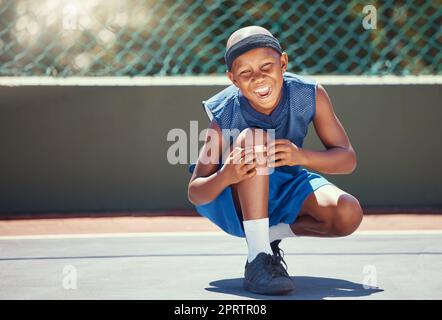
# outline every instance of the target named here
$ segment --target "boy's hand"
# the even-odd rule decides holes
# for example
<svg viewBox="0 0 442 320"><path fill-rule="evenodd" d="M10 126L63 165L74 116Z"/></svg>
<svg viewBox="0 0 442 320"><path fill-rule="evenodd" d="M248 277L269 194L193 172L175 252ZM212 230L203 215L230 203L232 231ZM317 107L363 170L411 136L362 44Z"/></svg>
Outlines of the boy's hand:
<svg viewBox="0 0 442 320"><path fill-rule="evenodd" d="M267 165L270 167L291 166L298 165L302 165L304 160L304 155L302 149L297 147L294 143L286 139L277 139L270 142L267 148Z"/></svg>
<svg viewBox="0 0 442 320"><path fill-rule="evenodd" d="M236 147L229 155L220 171L227 177L229 184L234 184L240 182L244 180L252 177L256 175L256 166L255 157L253 153L253 149L245 150L244 148Z"/></svg>

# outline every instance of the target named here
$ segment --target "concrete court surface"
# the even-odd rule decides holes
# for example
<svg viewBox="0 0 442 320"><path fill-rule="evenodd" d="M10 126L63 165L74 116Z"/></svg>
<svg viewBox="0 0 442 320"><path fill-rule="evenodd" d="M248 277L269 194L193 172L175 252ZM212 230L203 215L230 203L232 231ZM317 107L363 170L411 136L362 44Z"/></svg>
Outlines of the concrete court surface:
<svg viewBox="0 0 442 320"><path fill-rule="evenodd" d="M297 289L290 295L274 297L251 294L242 289L243 269L246 257L246 246L244 240L216 232L188 232L76 235L43 235L0 237L0 299L196 299L200 300L221 299L442 299L442 230L409 231L397 230L393 231L362 231L346 238L329 239L309 238L294 238L283 240L282 247L286 253L285 258Z"/></svg>

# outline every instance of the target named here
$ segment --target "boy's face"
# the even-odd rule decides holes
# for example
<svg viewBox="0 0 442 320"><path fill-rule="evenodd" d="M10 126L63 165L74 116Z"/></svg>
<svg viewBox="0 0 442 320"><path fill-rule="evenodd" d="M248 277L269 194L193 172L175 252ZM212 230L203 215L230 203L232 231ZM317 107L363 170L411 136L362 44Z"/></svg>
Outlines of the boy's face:
<svg viewBox="0 0 442 320"><path fill-rule="evenodd" d="M279 102L283 83L283 74L286 70L288 58L286 53L280 54L276 51L270 48L256 48L245 53L234 60L231 70L227 74L232 83L238 87L254 108L263 113L269 114Z"/></svg>

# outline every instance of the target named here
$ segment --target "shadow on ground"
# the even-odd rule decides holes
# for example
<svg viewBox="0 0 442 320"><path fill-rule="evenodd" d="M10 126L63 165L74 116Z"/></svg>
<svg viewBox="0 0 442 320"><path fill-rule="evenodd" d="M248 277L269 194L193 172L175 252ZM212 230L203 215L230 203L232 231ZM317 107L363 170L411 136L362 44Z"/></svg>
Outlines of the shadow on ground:
<svg viewBox="0 0 442 320"><path fill-rule="evenodd" d="M295 283L295 290L287 296L270 296L254 294L244 290L242 286L243 282L243 278L225 279L214 281L209 284L211 287L205 289L212 292L229 294L257 299L276 300L320 300L328 298L354 298L368 296L385 290L374 287L372 287L365 289L362 284L340 279L302 276L292 277L292 278Z"/></svg>

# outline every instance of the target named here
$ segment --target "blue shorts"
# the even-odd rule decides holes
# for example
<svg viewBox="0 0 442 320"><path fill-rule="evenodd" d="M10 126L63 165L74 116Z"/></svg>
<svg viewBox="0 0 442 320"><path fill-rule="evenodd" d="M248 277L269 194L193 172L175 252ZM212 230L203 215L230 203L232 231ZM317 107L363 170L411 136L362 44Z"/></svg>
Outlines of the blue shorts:
<svg viewBox="0 0 442 320"><path fill-rule="evenodd" d="M309 171L305 169L301 169L298 173L294 174L278 170L274 170L269 177L269 226L275 225L281 222L291 224L296 220L303 203L310 194L322 186L332 183L320 175ZM199 214L206 217L214 223L224 231L234 236L245 237L241 215L237 212L232 195L232 188L227 186L217 198L208 203L195 207Z"/></svg>

